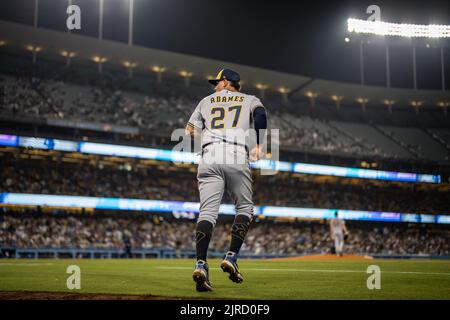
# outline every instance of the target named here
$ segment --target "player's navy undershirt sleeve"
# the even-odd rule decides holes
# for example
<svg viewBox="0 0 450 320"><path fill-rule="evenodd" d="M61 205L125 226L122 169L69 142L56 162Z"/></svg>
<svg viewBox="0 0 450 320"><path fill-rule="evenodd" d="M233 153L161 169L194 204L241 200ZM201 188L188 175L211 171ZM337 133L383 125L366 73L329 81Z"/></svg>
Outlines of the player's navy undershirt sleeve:
<svg viewBox="0 0 450 320"><path fill-rule="evenodd" d="M263 130L267 129L267 118L265 108L261 106L259 106L253 111L254 127L256 131L256 141L259 146L260 143L259 130ZM262 140L261 143L263 142Z"/></svg>

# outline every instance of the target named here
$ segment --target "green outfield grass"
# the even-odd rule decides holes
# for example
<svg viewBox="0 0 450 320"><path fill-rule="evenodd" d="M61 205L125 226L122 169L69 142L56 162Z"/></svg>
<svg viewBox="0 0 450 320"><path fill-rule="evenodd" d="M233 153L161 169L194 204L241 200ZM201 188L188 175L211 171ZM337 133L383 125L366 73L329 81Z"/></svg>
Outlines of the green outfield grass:
<svg viewBox="0 0 450 320"><path fill-rule="evenodd" d="M219 268L220 260L210 260L210 277L214 288L214 292L196 293L192 276L194 260L43 260L12 260L0 260L0 291L42 291L140 295L152 295L170 297L229 299L445 299L450 300L450 262L432 260L378 260L356 261L281 261L259 260L240 260L240 267L245 279L243 284L233 284ZM81 268L81 290L68 290L65 282L69 276L66 272L67 267L74 264ZM369 265L378 265L381 269L381 290L369 290L366 285L368 275L366 271Z"/></svg>

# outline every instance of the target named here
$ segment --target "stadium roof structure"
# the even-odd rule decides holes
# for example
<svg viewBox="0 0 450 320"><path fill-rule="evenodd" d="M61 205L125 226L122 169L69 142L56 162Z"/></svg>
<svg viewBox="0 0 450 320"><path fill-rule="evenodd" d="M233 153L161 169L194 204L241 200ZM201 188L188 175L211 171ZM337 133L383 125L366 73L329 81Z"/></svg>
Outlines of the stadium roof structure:
<svg viewBox="0 0 450 320"><path fill-rule="evenodd" d="M318 98L331 98L334 96L342 97L343 101L342 104L348 103L356 104L358 98L366 98L369 104L377 104L381 105L383 101L389 100L398 105L409 105L414 101L422 101L424 106L435 106L441 102L450 100L450 91L434 90L418 90L398 88L390 88L371 86L363 86L355 84L317 79L312 79L307 86L300 87L297 91L291 94L296 97L305 96L312 92L317 93Z"/></svg>
<svg viewBox="0 0 450 320"><path fill-rule="evenodd" d="M381 105L383 101L390 101L396 105L410 105L415 101L420 102L420 106L449 106L450 96L450 91L434 90L420 90L378 87L317 79L304 76L285 73L227 62L138 46L107 40L103 40L78 34L51 30L0 20L0 28L3 32L1 40L9 47L24 49L31 46L40 48L39 57L43 56L48 58L57 57L61 60L61 51L77 53L74 59L91 63L95 57L103 57L106 63L122 67L126 61L132 61L138 69L145 69L150 73L153 66L165 67L167 73L177 75L188 74L195 78L205 79L212 76L220 69L224 67L234 68L239 71L246 87L251 86L279 92L287 92L292 99L303 99L312 94L319 99L331 101L337 99L343 103L357 104L357 99L363 98L368 104Z"/></svg>
<svg viewBox="0 0 450 320"><path fill-rule="evenodd" d="M246 85L262 83L268 85L272 88L285 87L292 88L308 81L307 77L293 75L227 62L149 48L135 45L131 46L127 44L108 40L99 40L95 38L72 33L68 33L41 28L35 28L31 26L0 20L0 28L3 32L2 40L9 44L25 48L26 45L41 46L42 50L39 55L52 55L60 56L60 52L64 50L77 53L76 59L85 59L91 61L93 57L105 57L108 63L114 63L121 66L125 61L132 61L136 63L138 68L148 69L154 66L166 67L166 71L178 74L183 71L193 72L193 77L200 77L206 80L207 76L215 76L220 69L227 67L238 70Z"/></svg>

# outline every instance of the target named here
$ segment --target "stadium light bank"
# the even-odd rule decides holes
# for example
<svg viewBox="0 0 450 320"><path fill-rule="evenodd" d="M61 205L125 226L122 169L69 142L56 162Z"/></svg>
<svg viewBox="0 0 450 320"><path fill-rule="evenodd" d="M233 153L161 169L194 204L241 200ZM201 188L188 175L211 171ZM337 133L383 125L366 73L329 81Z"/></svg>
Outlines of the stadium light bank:
<svg viewBox="0 0 450 320"><path fill-rule="evenodd" d="M433 24L427 25L400 23L394 23L379 21L372 21L350 18L347 21L347 31L351 34L366 36L381 36L386 38L407 39L416 39L420 41L426 40L426 48L430 48L430 44L427 40L438 41L440 46L441 82L442 89L444 92L446 87L445 83L444 50L444 42L449 42L450 38L450 25L443 25ZM364 68L363 45L364 41L360 37L360 71L361 85L365 85ZM415 45L412 45L412 57L413 79L414 89L417 90L416 51ZM389 50L390 46L386 43L385 53L386 57L386 86L390 89L390 73ZM345 42L350 43L350 38L346 37Z"/></svg>
<svg viewBox="0 0 450 320"><path fill-rule="evenodd" d="M450 25L429 25L407 24L391 23L380 21L370 21L359 19L350 18L347 20L348 26L348 31L350 32L370 34L385 36L411 37L430 38L450 38Z"/></svg>

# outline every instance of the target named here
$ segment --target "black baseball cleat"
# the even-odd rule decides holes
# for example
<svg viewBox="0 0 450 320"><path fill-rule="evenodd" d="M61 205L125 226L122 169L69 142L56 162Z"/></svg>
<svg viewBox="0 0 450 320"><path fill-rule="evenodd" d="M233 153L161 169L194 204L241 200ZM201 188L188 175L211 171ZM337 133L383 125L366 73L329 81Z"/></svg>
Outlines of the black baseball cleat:
<svg viewBox="0 0 450 320"><path fill-rule="evenodd" d="M223 271L229 274L229 279L236 283L242 283L244 279L239 271L237 263L237 258L236 254L232 252L228 252L225 256L220 266Z"/></svg>
<svg viewBox="0 0 450 320"><path fill-rule="evenodd" d="M200 292L212 291L212 286L210 282L209 281L209 269L208 264L204 261L199 259L196 263L195 269L193 275L193 279L196 283L196 289L199 293Z"/></svg>

